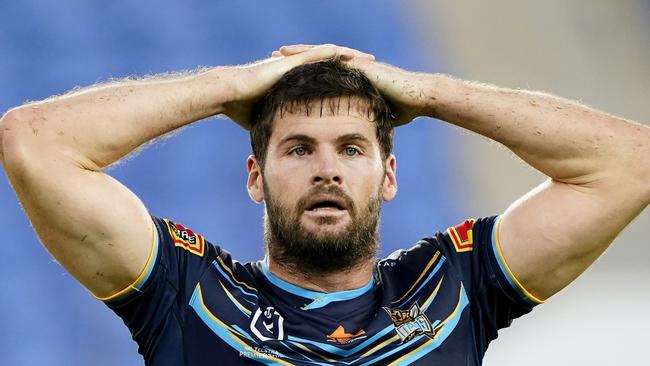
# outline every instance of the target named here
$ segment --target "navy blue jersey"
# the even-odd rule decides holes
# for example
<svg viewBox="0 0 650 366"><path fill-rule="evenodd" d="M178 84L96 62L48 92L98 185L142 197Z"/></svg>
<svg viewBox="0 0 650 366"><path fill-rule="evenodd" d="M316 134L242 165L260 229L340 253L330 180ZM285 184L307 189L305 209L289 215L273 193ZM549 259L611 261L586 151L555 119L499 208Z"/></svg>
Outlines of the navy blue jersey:
<svg viewBox="0 0 650 366"><path fill-rule="evenodd" d="M156 235L148 264L140 277L128 288L103 301L123 319L129 328L147 365L370 365L479 365L490 341L496 338L498 329L509 326L512 320L528 312L540 301L526 291L511 273L502 257L498 241L498 217L470 220L420 241L408 250L400 250L377 262L371 282L359 289L332 293L310 291L286 282L270 273L265 261L240 263L232 259L228 252L208 242L200 235L172 221L155 218Z"/></svg>

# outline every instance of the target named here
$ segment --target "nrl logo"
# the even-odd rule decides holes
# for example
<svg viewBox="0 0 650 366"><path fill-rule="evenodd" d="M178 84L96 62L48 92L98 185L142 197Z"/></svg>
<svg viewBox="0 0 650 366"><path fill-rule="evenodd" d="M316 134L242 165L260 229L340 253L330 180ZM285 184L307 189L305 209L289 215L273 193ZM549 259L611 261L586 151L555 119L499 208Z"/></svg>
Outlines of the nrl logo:
<svg viewBox="0 0 650 366"><path fill-rule="evenodd" d="M435 331L433 328L431 323L425 314L421 313L419 306L416 301L408 310L392 309L386 307L382 307L389 315L396 328L396 331L402 340L402 343L409 341L419 335L424 335L432 339L435 335Z"/></svg>
<svg viewBox="0 0 650 366"><path fill-rule="evenodd" d="M261 341L278 340L284 340L284 326L283 328L284 319L272 306L268 306L264 310L257 308L250 324L250 329Z"/></svg>

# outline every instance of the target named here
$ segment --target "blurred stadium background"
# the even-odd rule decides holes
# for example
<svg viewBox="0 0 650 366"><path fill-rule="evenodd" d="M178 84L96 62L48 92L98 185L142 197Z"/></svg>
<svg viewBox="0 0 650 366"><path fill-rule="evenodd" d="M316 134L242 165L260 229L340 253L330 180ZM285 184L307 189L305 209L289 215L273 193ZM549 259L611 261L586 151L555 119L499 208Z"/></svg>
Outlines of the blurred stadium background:
<svg viewBox="0 0 650 366"><path fill-rule="evenodd" d="M521 2L512 0L492 2L454 1L251 1L241 2L209 1L159 2L154 0L98 2L24 0L0 2L0 110L107 79L195 68L199 65L238 64L265 57L281 44L334 42L372 52L378 59L408 69L449 73L460 77L506 86L552 92L640 122L650 122L650 3L646 1L569 1ZM572 285L509 329L503 330L485 357L485 365L578 365L647 364L650 291L650 210L646 210L619 238L605 256ZM2 172L0 176L0 221L5 229L0 251L0 365L143 365L126 328L117 317L73 280L41 247ZM395 133L400 194L384 207L382 234L383 255L464 219L502 212L512 201L543 180L542 176L513 158L511 154L484 139L439 122L419 120ZM245 159L250 150L247 133L224 119L212 119L187 129L109 171L137 193L154 214L169 217L200 232L244 261L261 258L261 207L250 202L245 191Z"/></svg>

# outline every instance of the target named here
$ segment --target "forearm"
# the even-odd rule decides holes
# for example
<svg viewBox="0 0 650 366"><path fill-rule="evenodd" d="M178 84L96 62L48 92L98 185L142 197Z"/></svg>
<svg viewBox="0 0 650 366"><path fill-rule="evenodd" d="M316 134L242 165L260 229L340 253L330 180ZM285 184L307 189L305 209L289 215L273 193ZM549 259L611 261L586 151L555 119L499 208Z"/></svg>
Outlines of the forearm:
<svg viewBox="0 0 650 366"><path fill-rule="evenodd" d="M3 119L4 135L20 138L21 144L27 144L34 148L51 147L55 150L63 152L77 164L91 170L97 170L118 160L139 146L157 137L200 119L223 112L224 103L232 98L232 89L229 82L228 68L209 70L194 74L181 74L174 76L154 77L143 80L128 80L94 87L67 95L23 106L9 111Z"/></svg>
<svg viewBox="0 0 650 366"><path fill-rule="evenodd" d="M650 154L650 127L623 120L564 99L540 93L505 89L457 80L441 75L429 75L425 95L429 96L425 114L473 131L503 144L531 165L557 181L576 184L587 184L620 171L632 171L639 174L638 179L648 181L648 158Z"/></svg>

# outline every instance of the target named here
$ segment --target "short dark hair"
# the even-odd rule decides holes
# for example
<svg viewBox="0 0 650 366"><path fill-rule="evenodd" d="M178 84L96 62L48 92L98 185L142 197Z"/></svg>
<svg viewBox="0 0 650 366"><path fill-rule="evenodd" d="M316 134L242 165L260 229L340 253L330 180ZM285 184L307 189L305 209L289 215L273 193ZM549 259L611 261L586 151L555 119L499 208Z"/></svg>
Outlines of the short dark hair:
<svg viewBox="0 0 650 366"><path fill-rule="evenodd" d="M308 115L315 103L320 103L320 111L321 117L324 107L329 109L331 113L338 113L343 98L347 97L347 109L351 108L353 98L359 102L355 107L366 114L369 120L375 123L377 136L383 160L387 158L392 151L393 135L393 119L390 106L386 100L363 72L349 67L339 60L334 59L320 62L305 64L294 68L281 77L255 104L252 109L250 134L253 153L263 168L272 131L274 115L279 112L281 117L285 112L291 113L297 110L304 110Z"/></svg>

